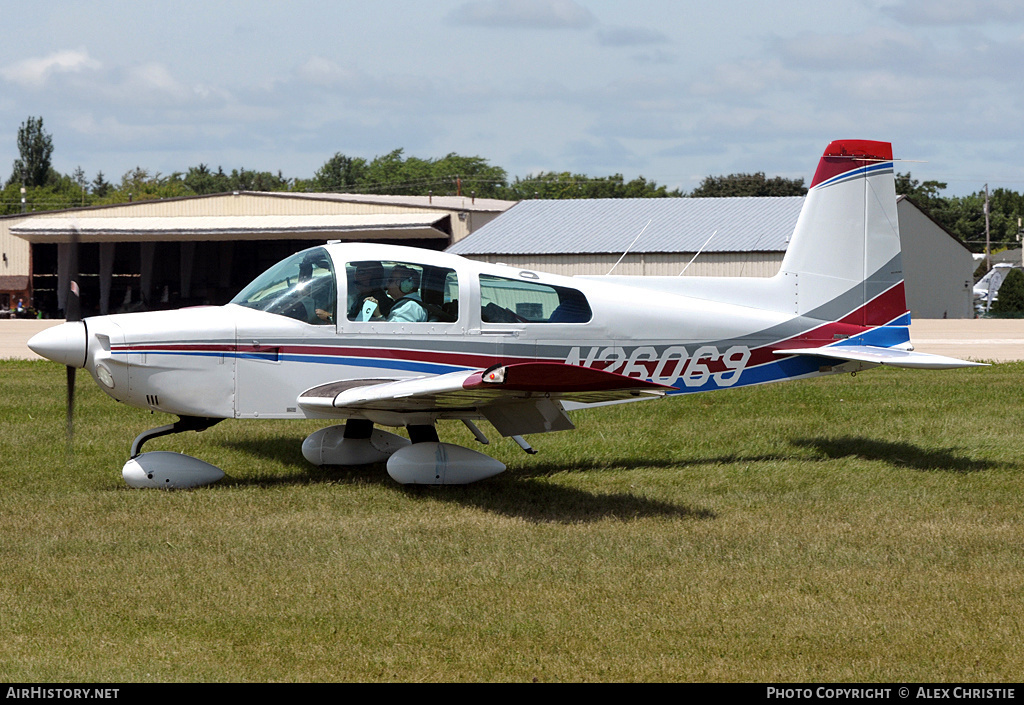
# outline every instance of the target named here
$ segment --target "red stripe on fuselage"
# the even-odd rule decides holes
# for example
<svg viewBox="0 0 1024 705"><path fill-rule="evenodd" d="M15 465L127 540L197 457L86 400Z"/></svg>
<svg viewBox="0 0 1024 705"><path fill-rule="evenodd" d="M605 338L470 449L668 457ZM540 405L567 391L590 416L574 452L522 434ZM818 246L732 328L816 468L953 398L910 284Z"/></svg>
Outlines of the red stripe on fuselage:
<svg viewBox="0 0 1024 705"><path fill-rule="evenodd" d="M345 357L358 357L434 363L463 367L485 367L497 362L496 356L469 353L437 352L423 350L395 348L331 347L307 346L280 346L281 354L304 355L323 355Z"/></svg>
<svg viewBox="0 0 1024 705"><path fill-rule="evenodd" d="M115 352L143 354L147 352L225 354L264 354L321 356L336 358L363 358L428 363L455 367L484 369L495 363L524 362L563 362L561 358L554 359L436 351L402 348L296 345L250 345L179 343L114 346ZM746 368L776 362L780 359L775 350L799 347L822 347L854 336L895 319L906 312L903 281L892 287L838 321L825 322L793 337L753 348ZM634 370L638 367L645 370L649 379L657 370L660 359L634 360L629 367ZM682 373L683 360L668 363L661 371L661 376L667 378ZM710 373L723 372L729 370L722 358L703 361ZM590 369L601 370L614 365L623 366L622 360L593 360ZM566 347L588 344L586 340L566 341ZM636 341L632 348L649 345L655 341ZM690 355L702 344L696 343L687 345Z"/></svg>
<svg viewBox="0 0 1024 705"><path fill-rule="evenodd" d="M160 352L165 353L248 354L252 355L276 353L280 355L303 355L348 358L369 358L445 364L460 367L486 367L500 360L494 356L466 353L437 352L422 350L393 348L334 346L286 345L265 344L261 346L221 344L156 344L113 346L114 352L139 354Z"/></svg>

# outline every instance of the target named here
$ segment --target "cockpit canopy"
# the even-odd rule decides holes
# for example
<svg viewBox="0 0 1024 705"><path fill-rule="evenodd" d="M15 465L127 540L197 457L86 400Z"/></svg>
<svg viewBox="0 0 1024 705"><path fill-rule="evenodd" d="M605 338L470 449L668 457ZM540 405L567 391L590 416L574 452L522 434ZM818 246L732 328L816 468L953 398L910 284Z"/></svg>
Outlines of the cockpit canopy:
<svg viewBox="0 0 1024 705"><path fill-rule="evenodd" d="M413 250L382 247L378 250L358 250L359 257L348 258L349 251L331 250L338 259L338 274L327 247L315 247L299 252L268 269L231 300L233 304L288 317L313 325L358 325L362 323L460 323L460 292L479 312L479 318L473 313L470 325L519 324L588 323L594 315L585 294L578 289L543 280L537 273L519 270L518 276L502 276L497 273L474 272L476 265L453 257L447 260L416 258ZM395 256L367 259L367 253ZM446 265L460 262L464 265L458 270ZM342 304L338 305L339 283L342 287ZM467 314L467 304L462 302L462 315ZM512 275L517 271L501 268Z"/></svg>
<svg viewBox="0 0 1024 705"><path fill-rule="evenodd" d="M316 325L334 324L337 305L337 283L331 259L323 246L300 252L282 261L259 276L232 299L231 303L254 309L285 316Z"/></svg>

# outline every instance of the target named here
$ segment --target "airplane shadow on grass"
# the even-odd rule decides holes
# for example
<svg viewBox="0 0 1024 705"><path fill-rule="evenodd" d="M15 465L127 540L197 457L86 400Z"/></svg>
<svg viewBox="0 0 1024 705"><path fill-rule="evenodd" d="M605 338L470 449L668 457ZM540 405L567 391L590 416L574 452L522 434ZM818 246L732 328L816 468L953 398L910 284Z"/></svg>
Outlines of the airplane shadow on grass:
<svg viewBox="0 0 1024 705"><path fill-rule="evenodd" d="M274 460L303 474L245 479L229 477L228 482L239 485L314 484L335 482L341 484L375 484L390 487L413 498L456 502L501 514L541 523L573 523L613 519L630 519L646 517L672 517L690 519L713 519L716 515L709 509L660 501L626 493L598 494L579 489L529 481L567 468L550 465L504 473L487 481L461 486L401 486L388 477L384 464L353 467L340 466L312 467L302 456L292 436L272 439L222 441L223 445L242 454ZM658 461L633 461L594 463L594 469L664 466L678 467L680 462ZM586 470L576 465L571 470Z"/></svg>
<svg viewBox="0 0 1024 705"><path fill-rule="evenodd" d="M799 447L812 448L830 459L853 457L871 461L881 461L896 467L913 469L923 471L941 471L959 473L972 473L1005 466L1007 464L985 460L979 460L964 455L952 448L929 449L907 442L889 442L860 437L843 437L839 438L808 438L791 440L792 444Z"/></svg>
<svg viewBox="0 0 1024 705"><path fill-rule="evenodd" d="M417 499L455 502L530 521L566 523L659 516L693 519L713 519L717 515L709 509L654 500L627 493L603 494L531 480L565 472L594 472L648 468L668 469L708 465L807 460L798 453L785 453L754 455L730 454L708 458L604 458L566 464L542 462L509 471L487 481L466 486L400 486L388 477L384 464L354 467L336 466L314 468L302 456L294 436L267 439L222 441L223 445L243 455L273 460L296 472L276 477L232 478L228 481L238 485L313 484L326 483L383 485ZM926 449L911 443L882 441L860 437L800 438L789 441L794 447L813 449L822 455L822 461L851 457L884 462L896 468L963 473L983 471L1006 464L971 458L953 449Z"/></svg>

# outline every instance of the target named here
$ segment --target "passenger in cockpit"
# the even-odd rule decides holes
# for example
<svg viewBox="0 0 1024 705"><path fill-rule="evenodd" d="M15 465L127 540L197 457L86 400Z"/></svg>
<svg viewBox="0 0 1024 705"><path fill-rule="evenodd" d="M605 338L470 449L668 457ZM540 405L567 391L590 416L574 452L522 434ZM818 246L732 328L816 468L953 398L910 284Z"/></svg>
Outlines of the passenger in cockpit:
<svg viewBox="0 0 1024 705"><path fill-rule="evenodd" d="M392 302L390 312L387 316L387 321L412 322L426 322L428 318L427 312L417 291L419 287L419 275L417 271L404 265L396 265L392 270L388 279L386 292ZM384 318L379 307L373 314L374 319Z"/></svg>

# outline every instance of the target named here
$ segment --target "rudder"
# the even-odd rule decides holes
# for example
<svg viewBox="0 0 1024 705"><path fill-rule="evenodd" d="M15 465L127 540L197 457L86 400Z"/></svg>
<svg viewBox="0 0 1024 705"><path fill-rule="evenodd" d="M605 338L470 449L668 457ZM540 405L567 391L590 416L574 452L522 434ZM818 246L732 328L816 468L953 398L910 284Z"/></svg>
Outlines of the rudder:
<svg viewBox="0 0 1024 705"><path fill-rule="evenodd" d="M797 307L800 313L819 319L869 326L876 326L894 322L906 313L891 143L862 140L838 140L829 144L821 158L778 276L793 279L797 295Z"/></svg>

